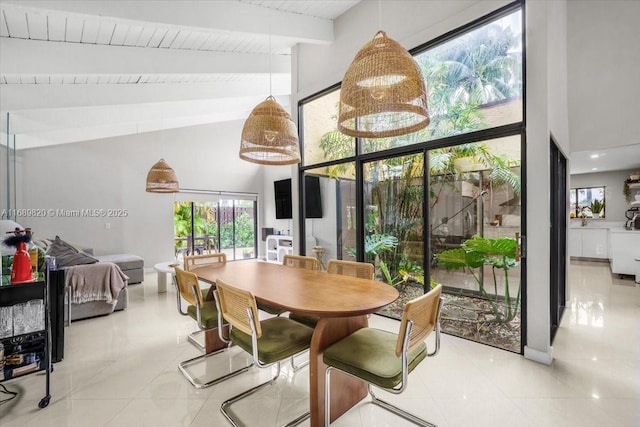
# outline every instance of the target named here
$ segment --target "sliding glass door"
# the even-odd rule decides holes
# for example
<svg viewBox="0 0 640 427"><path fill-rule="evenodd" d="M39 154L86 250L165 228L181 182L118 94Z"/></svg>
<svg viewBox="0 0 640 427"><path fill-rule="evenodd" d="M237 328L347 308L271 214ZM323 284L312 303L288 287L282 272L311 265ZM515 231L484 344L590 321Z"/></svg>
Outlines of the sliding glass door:
<svg viewBox="0 0 640 427"><path fill-rule="evenodd" d="M214 196L203 194L187 194L180 195L184 199L202 199L200 200L182 200L174 202L174 230L175 256L180 262L185 255L198 255L219 252L227 253L227 260L233 260L247 258L255 258L257 253L256 231L257 227L257 207L256 196L248 199L224 198L224 195ZM201 200L209 198L214 200Z"/></svg>

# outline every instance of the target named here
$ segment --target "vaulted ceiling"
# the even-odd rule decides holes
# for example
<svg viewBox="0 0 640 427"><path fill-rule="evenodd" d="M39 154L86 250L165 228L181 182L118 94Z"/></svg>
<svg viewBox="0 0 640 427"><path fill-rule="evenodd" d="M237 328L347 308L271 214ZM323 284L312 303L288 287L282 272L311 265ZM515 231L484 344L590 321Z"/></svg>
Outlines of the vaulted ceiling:
<svg viewBox="0 0 640 427"><path fill-rule="evenodd" d="M253 107L271 93L284 105L288 107L291 90L291 50L298 43L328 44L333 42L333 20L360 0L318 1L237 0L223 1L106 1L94 0L72 1L21 1L3 0L0 9L0 102L3 135L7 129L7 113L9 113L9 132L16 135L16 145L18 149L88 140L193 125L246 118Z"/></svg>

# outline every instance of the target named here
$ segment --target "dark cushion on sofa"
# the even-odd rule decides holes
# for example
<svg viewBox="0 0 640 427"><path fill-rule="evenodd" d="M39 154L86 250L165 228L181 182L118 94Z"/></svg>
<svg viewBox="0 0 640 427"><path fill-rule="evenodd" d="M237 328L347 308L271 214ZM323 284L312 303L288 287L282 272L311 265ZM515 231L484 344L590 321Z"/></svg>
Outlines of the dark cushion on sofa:
<svg viewBox="0 0 640 427"><path fill-rule="evenodd" d="M74 247L56 236L47 251L47 255L55 257L57 266L64 267L86 264L90 264L98 262L97 259L89 255L79 251Z"/></svg>

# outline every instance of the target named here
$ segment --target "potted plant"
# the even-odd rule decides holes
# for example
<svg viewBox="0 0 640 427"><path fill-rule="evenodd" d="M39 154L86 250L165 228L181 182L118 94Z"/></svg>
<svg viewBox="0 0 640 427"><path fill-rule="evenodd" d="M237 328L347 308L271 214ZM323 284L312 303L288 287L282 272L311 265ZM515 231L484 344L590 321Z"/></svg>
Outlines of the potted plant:
<svg viewBox="0 0 640 427"><path fill-rule="evenodd" d="M601 201L597 199L591 203L590 208L594 218L597 217L604 217L604 208L605 204L604 201Z"/></svg>
<svg viewBox="0 0 640 427"><path fill-rule="evenodd" d="M519 285L515 302L510 295L508 270L518 265L516 258L517 243L515 239L507 237L489 238L476 236L465 241L460 248L447 250L435 255L439 264L449 270L459 268L467 270L474 278L478 284L481 294L489 303L494 317L492 321L499 323L507 323L512 321L518 313L520 302L521 290ZM486 265L491 266L494 286L494 298L487 293L482 281L473 269L482 268ZM497 291L497 276L499 270L504 274L504 295L501 299Z"/></svg>

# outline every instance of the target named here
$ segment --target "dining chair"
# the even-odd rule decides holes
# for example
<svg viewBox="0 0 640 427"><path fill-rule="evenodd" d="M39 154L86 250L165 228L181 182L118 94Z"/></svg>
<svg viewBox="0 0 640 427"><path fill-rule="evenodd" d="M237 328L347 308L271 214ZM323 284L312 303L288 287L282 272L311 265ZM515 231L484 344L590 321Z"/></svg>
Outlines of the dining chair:
<svg viewBox="0 0 640 427"><path fill-rule="evenodd" d="M222 265L227 262L226 253L215 253L213 254L186 256L184 258L183 266L185 271L191 271L192 267L212 265ZM194 345L202 351L205 351L205 346L202 341L203 339L196 338L203 335L203 331L199 329L188 335L188 340ZM185 315L187 314L183 312L182 307L181 295L179 291L177 294L177 299L178 309L181 314ZM201 287L200 287L203 299L205 300L209 297L210 289ZM199 281L200 285L204 283Z"/></svg>
<svg viewBox="0 0 640 427"><path fill-rule="evenodd" d="M325 426L329 426L331 410L330 406L331 396L331 372L336 370L366 382L373 403L398 415L420 426L435 427L433 424L379 398L373 393L372 385L398 395L406 389L408 382L408 374L427 357L437 356L440 348L440 311L443 303L442 296L442 285L438 285L429 292L405 304L398 334L373 328L362 328L336 342L323 351L323 360L327 367L325 373ZM435 330L435 349L429 354L425 339Z"/></svg>
<svg viewBox="0 0 640 427"><path fill-rule="evenodd" d="M219 322L226 321L231 325L229 337L233 343L252 355L254 364L261 368L267 368L276 363L276 374L272 379L245 391L223 402L221 406L221 411L228 421L234 426L241 425L239 420L232 415L230 411L231 405L265 387L274 384L280 375L282 361L309 349L313 329L285 317L273 317L260 321L258 315L258 310L255 298L252 293L235 287L223 281L218 278L214 294L219 310ZM306 412L288 423L287 426L294 426L307 419L311 413Z"/></svg>
<svg viewBox="0 0 640 427"><path fill-rule="evenodd" d="M193 267L209 265L224 264L228 261L225 253L213 253L211 254L184 256L184 270L191 271Z"/></svg>
<svg viewBox="0 0 640 427"><path fill-rule="evenodd" d="M229 340L223 336L223 322L219 322L218 310L215 301L205 301L200 290L198 278L195 274L184 270L176 266L174 267L176 275L175 277L179 295L183 299L189 304L185 312L179 307L180 314L189 316L195 320L200 331L209 331L219 328L219 335L223 341L230 344ZM188 366L212 356L222 353L226 348L218 351L204 354L179 363L179 369L186 378L195 388L199 389L211 386L248 370L253 364L253 362L239 369L231 371L221 376L213 378L203 381L199 381L186 370Z"/></svg>
<svg viewBox="0 0 640 427"><path fill-rule="evenodd" d="M327 262L327 273L346 275L360 278L373 279L374 273L374 264L369 263L332 259ZM319 319L317 317L298 315L292 312L289 316L291 319L304 324L314 329Z"/></svg>
<svg viewBox="0 0 640 427"><path fill-rule="evenodd" d="M312 270L316 270L318 265L318 261L316 257L305 256L299 255L287 254L283 256L283 265L290 267L301 268Z"/></svg>
<svg viewBox="0 0 640 427"><path fill-rule="evenodd" d="M327 264L327 272L330 273L347 275L360 278L373 279L375 269L374 265L370 263L351 261L334 259L330 259Z"/></svg>
<svg viewBox="0 0 640 427"><path fill-rule="evenodd" d="M297 268L301 268L311 270L317 270L318 264L318 258L306 256L287 254L283 256L283 265L288 267ZM292 319L311 327L314 327L317 322L317 318L312 319L302 316L293 316L303 320ZM308 359L297 365L293 356L291 359L291 365L294 371L295 372L308 365L309 361Z"/></svg>

